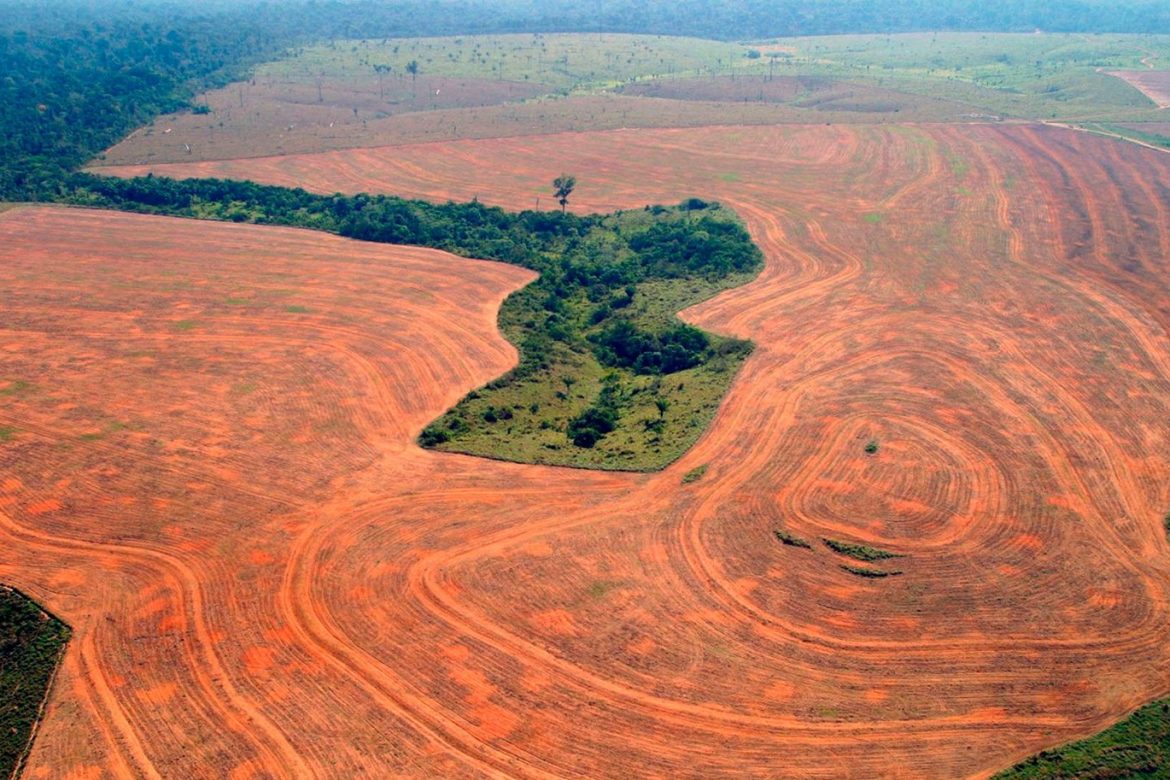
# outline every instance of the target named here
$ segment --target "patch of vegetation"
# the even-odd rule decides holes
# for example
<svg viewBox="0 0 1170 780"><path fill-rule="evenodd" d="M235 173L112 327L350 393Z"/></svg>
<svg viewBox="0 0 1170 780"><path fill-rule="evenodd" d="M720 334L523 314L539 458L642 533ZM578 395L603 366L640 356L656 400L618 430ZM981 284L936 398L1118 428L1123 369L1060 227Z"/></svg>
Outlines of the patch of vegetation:
<svg viewBox="0 0 1170 780"><path fill-rule="evenodd" d="M871 562L902 557L906 556L867 546L844 542L823 537L823 542L828 548L837 553L860 561Z"/></svg>
<svg viewBox="0 0 1170 780"><path fill-rule="evenodd" d="M199 324L194 320L182 320L174 323L175 329L183 331L194 329Z"/></svg>
<svg viewBox="0 0 1170 780"><path fill-rule="evenodd" d="M866 578L882 578L901 575L903 571L897 570L892 570L886 571L841 564L840 568L854 575Z"/></svg>
<svg viewBox="0 0 1170 780"><path fill-rule="evenodd" d="M698 481L706 472L708 468L707 464L703 464L689 471L683 476L682 481L683 484L689 484Z"/></svg>
<svg viewBox="0 0 1170 780"><path fill-rule="evenodd" d="M776 529L774 532L775 537L784 545L807 549L812 549L812 545L806 540L796 536L782 529Z"/></svg>
<svg viewBox="0 0 1170 780"><path fill-rule="evenodd" d="M1108 778L1170 778L1170 699L1146 705L1118 724L1090 738L1040 753L995 776L995 780L1101 780Z"/></svg>
<svg viewBox="0 0 1170 780"><path fill-rule="evenodd" d="M1170 513L1167 513L1163 520L1164 524L1164 528L1167 534L1168 538L1170 538Z"/></svg>
<svg viewBox="0 0 1170 780"><path fill-rule="evenodd" d="M0 443L7 442L14 438L19 429L11 426L0 426Z"/></svg>
<svg viewBox="0 0 1170 780"><path fill-rule="evenodd" d="M303 305L289 305L285 307L285 311L289 313L301 313L299 314L311 313L312 310L308 307Z"/></svg>
<svg viewBox="0 0 1170 780"><path fill-rule="evenodd" d="M678 458L700 435L751 347L749 343L708 334L678 321L675 312L752 277L759 263L759 255L739 226L708 204L702 217L685 208L636 211L603 217L552 252L539 280L506 299L499 316L501 331L521 350L520 365L472 394L425 429L419 440L424 446L523 462L633 470L658 469ZM698 230L698 241L683 236Z"/></svg>
<svg viewBox="0 0 1170 780"><path fill-rule="evenodd" d="M57 619L45 613L32 601L14 589L0 585L0 777L15 777L25 759L59 660L70 635L70 629Z"/></svg>
<svg viewBox="0 0 1170 780"><path fill-rule="evenodd" d="M867 454L872 455L877 453L879 449L879 442L875 439L870 439L864 447L864 452Z"/></svg>
<svg viewBox="0 0 1170 780"><path fill-rule="evenodd" d="M0 396L16 396L18 397L26 395L36 389L33 383L23 380L10 380L7 384L0 388Z"/></svg>
<svg viewBox="0 0 1170 780"><path fill-rule="evenodd" d="M616 588L621 587L621 582L602 580L598 580L591 583L589 587L589 595L595 599L600 599Z"/></svg>
<svg viewBox="0 0 1170 780"><path fill-rule="evenodd" d="M436 204L385 196L320 196L301 190L214 179L178 181L150 176L124 180L75 173L59 196L64 202L165 215L237 220L319 229L362 240L426 246L476 258L492 258L538 271L539 279L506 299L499 314L500 329L520 351L520 365L471 395L424 430L419 440L423 446L523 462L628 470L658 469L675 460L700 436L751 348L750 342L708 334L676 319L677 311L751 279L762 266L762 255L736 216L718 205L692 197L676 207L655 206L607 215L578 216L570 213L526 211L513 213L475 202Z"/></svg>

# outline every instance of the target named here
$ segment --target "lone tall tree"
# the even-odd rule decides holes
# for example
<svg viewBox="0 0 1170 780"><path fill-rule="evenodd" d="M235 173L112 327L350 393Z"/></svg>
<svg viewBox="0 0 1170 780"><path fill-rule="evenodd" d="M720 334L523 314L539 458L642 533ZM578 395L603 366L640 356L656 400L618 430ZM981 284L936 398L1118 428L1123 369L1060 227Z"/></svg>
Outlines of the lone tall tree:
<svg viewBox="0 0 1170 780"><path fill-rule="evenodd" d="M406 70L412 77L412 93L413 93L419 71L419 65L417 60L410 60L406 66Z"/></svg>
<svg viewBox="0 0 1170 780"><path fill-rule="evenodd" d="M575 177L562 174L554 180L553 185L555 189L555 197L562 206L562 214L566 210L568 199L574 188L576 183Z"/></svg>

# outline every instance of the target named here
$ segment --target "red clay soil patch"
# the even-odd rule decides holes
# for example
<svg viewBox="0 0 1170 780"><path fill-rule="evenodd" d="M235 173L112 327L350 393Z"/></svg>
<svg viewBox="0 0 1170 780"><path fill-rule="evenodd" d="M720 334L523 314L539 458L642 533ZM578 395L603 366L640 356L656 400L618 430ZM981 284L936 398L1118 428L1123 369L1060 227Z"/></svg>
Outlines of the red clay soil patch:
<svg viewBox="0 0 1170 780"><path fill-rule="evenodd" d="M1163 71L1148 70L1144 71L1112 71L1108 73L1123 80L1139 90L1157 105L1159 109L1170 107L1170 71Z"/></svg>
<svg viewBox="0 0 1170 780"><path fill-rule="evenodd" d="M1093 732L1170 687L1170 553L1161 520L1170 504L1170 311L1164 294L1170 255L1170 157L1132 145L1047 127L829 128L821 126L579 134L166 169L165 173L248 175L327 191L371 189L529 206L562 170L579 177L574 209L629 207L692 195L723 200L741 212L769 259L761 278L686 312L703 327L754 339L757 346L707 435L676 465L657 475L601 474L505 464L415 450L409 435L446 403L499 370L510 354L490 327L492 302L523 276L474 281L474 263L434 268L427 283L394 263L399 250L263 229L47 211L19 211L4 217L4 310L21 312L2 343L22 345L13 358L0 357L0 376L27 375L54 403L29 395L1 423L34 422L0 451L19 485L0 509L0 577L40 586L65 566L89 573L88 586L58 590L53 607L79 627L60 702L47 720L32 765L57 774L91 765L168 775L252 766L276 775L363 775L936 777L980 776L1045 747ZM85 445L68 437L109 403L165 444L213 430L183 461L171 446L131 450L111 477L77 471ZM267 309L234 326L198 295L209 287L234 298L310 284L322 294L292 301L315 310L299 325ZM831 538L897 552L901 576L868 580L842 570L833 551L780 545L776 528L808 540ZM326 410L341 401L351 423L282 456L273 442L237 443L270 429L300 431L318 406L281 404L306 381ZM100 366L152 345L189 361L146 376ZM216 410L217 384L254 383L265 402L233 417ZM156 508L130 517L101 500L127 491ZM233 478L208 476L211 445L227 449ZM134 388L143 381L164 412L207 398L186 415L155 413ZM176 697L153 705L134 693L174 680ZM297 356L337 344L342 355L313 369ZM254 646L270 649L272 664L250 672L241 660ZM170 613L187 616L187 629L159 636L154 624ZM210 481L220 504L168 485ZM62 512L31 516L24 507L47 497L62 500ZM367 274L351 279L353 252L371 259ZM139 619L137 610L160 599L174 607ZM155 290L132 286L156 263ZM65 353L93 352L71 375ZM263 567L247 563L258 548L274 557ZM683 485L681 476L704 464L703 479ZM442 278L453 297L430 298ZM310 490L291 490L302 469Z"/></svg>

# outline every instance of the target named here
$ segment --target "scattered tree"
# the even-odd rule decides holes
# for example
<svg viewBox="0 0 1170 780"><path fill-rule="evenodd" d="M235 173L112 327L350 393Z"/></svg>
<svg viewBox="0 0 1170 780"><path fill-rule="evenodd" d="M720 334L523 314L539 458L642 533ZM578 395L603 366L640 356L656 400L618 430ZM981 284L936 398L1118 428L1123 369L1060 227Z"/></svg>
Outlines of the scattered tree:
<svg viewBox="0 0 1170 780"><path fill-rule="evenodd" d="M380 99L384 99L384 76L392 70L391 65L381 64L375 64L373 67L378 76L380 95Z"/></svg>

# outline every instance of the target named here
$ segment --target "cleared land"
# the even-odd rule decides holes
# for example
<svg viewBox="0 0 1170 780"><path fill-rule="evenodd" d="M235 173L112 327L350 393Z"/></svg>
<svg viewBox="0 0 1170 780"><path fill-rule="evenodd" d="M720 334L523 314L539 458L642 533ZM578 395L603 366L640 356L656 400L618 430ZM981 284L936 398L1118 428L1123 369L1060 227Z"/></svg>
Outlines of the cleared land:
<svg viewBox="0 0 1170 780"><path fill-rule="evenodd" d="M1148 121L1164 118L1146 95L1108 72L1143 67L1153 58L1170 59L1170 36L962 34L853 35L774 40L742 45L682 38L601 34L338 41L297 51L289 59L263 66L249 83L233 85L200 98L210 113L167 115L111 149L96 164L118 165L227 159L471 138L495 138L566 131L728 125L988 121L994 119L1041 119L1065 122Z"/></svg>
<svg viewBox="0 0 1170 780"><path fill-rule="evenodd" d="M699 194L736 207L765 251L769 266L757 280L685 312L686 320L757 344L706 436L679 462L658 475L603 474L508 464L415 450L410 436L467 390L501 372L513 355L492 328L496 302L527 277L514 269L450 259L400 266L412 252L291 231L49 210L17 210L2 217L5 329L0 371L11 389L0 422L29 429L3 445L0 571L78 624L64 684L33 755L34 773L99 766L172 776L212 766L227 774L626 776L632 767L668 776L915 776L977 776L1103 727L1170 688L1170 551L1162 521L1170 504L1170 310L1163 292L1170 254L1170 160L1151 150L1048 127L857 128L809 127L631 131L447 144L158 169L158 173L241 176L326 190L376 190L528 207L561 170L578 175L573 209L612 210ZM903 557L854 567L902 572L896 577L857 576L822 539Z"/></svg>

